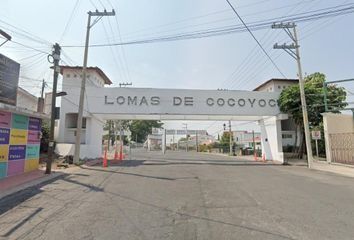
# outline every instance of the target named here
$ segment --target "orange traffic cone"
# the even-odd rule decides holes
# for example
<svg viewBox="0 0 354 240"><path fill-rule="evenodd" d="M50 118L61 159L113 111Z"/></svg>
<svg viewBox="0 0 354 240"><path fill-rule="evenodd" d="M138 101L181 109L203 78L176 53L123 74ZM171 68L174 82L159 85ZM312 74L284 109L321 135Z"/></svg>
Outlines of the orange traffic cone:
<svg viewBox="0 0 354 240"><path fill-rule="evenodd" d="M118 156L117 145L115 149L114 160L118 160Z"/></svg>
<svg viewBox="0 0 354 240"><path fill-rule="evenodd" d="M119 160L123 160L123 147L121 143L120 147L119 158Z"/></svg>
<svg viewBox="0 0 354 240"><path fill-rule="evenodd" d="M105 148L103 162L103 167L107 167L107 148Z"/></svg>

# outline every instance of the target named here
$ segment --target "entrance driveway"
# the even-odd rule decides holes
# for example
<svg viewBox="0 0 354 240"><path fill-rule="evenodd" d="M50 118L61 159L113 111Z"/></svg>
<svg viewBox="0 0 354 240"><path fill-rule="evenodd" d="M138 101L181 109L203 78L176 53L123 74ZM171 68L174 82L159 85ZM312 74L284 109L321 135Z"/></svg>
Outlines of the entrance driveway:
<svg viewBox="0 0 354 240"><path fill-rule="evenodd" d="M104 169L100 166L84 167L69 175L64 176L50 183L30 189L0 201L0 237L14 239L143 239L276 239L354 239L354 179L321 172L300 167L266 164L250 160L198 153L168 152L165 156L158 152L151 152L132 150L132 160L125 160L122 164L108 167Z"/></svg>

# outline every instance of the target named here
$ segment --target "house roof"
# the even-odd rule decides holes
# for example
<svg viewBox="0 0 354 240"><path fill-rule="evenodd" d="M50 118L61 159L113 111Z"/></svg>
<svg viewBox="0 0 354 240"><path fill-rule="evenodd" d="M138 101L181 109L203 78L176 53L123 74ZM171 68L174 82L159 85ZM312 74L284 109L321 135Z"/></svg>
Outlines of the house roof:
<svg viewBox="0 0 354 240"><path fill-rule="evenodd" d="M267 81L263 83L254 89L253 91L257 91L264 86L273 81L276 82L274 81L279 82L297 82L300 80L296 79L283 79L277 78L273 78L271 79L270 79Z"/></svg>
<svg viewBox="0 0 354 240"><path fill-rule="evenodd" d="M87 70L92 70L96 72L101 76L104 81L104 83L109 85L113 83L112 82L104 72L98 67L87 67ZM60 68L60 73L63 74L63 70L67 69L72 70L82 70L82 67L80 66L67 66L61 65Z"/></svg>

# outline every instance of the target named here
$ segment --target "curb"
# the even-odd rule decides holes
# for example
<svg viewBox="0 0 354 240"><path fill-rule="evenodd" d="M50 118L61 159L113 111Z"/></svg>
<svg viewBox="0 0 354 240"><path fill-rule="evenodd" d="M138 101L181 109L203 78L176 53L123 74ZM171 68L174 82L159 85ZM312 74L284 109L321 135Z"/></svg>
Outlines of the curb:
<svg viewBox="0 0 354 240"><path fill-rule="evenodd" d="M45 176L34 180L27 183L22 184L10 189L0 193L0 200L1 200L6 197L16 193L35 186L41 184L59 177L64 175L66 173L64 172L53 172L49 175L45 175Z"/></svg>

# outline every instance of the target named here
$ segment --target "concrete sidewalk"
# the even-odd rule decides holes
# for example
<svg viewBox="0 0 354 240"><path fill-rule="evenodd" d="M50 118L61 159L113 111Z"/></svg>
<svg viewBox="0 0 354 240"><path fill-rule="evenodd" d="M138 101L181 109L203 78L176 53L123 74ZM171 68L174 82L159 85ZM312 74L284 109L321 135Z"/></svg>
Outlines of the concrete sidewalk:
<svg viewBox="0 0 354 240"><path fill-rule="evenodd" d="M63 174L63 172L52 172L52 174L48 175L45 174L43 170L37 170L33 171L19 175L14 176L5 178L5 179L0 180L0 199L17 192L25 189L39 184L57 177Z"/></svg>
<svg viewBox="0 0 354 240"><path fill-rule="evenodd" d="M326 162L318 161L314 161L313 163L313 167L312 169L329 172L345 176L354 178L354 165L353 167L344 165L336 164L330 164Z"/></svg>
<svg viewBox="0 0 354 240"><path fill-rule="evenodd" d="M0 199L15 193L23 190L43 183L54 179L59 177L63 175L72 173L78 170L78 167L72 167L64 169L53 169L51 174L47 175L44 168L14 176L8 177L0 180Z"/></svg>

